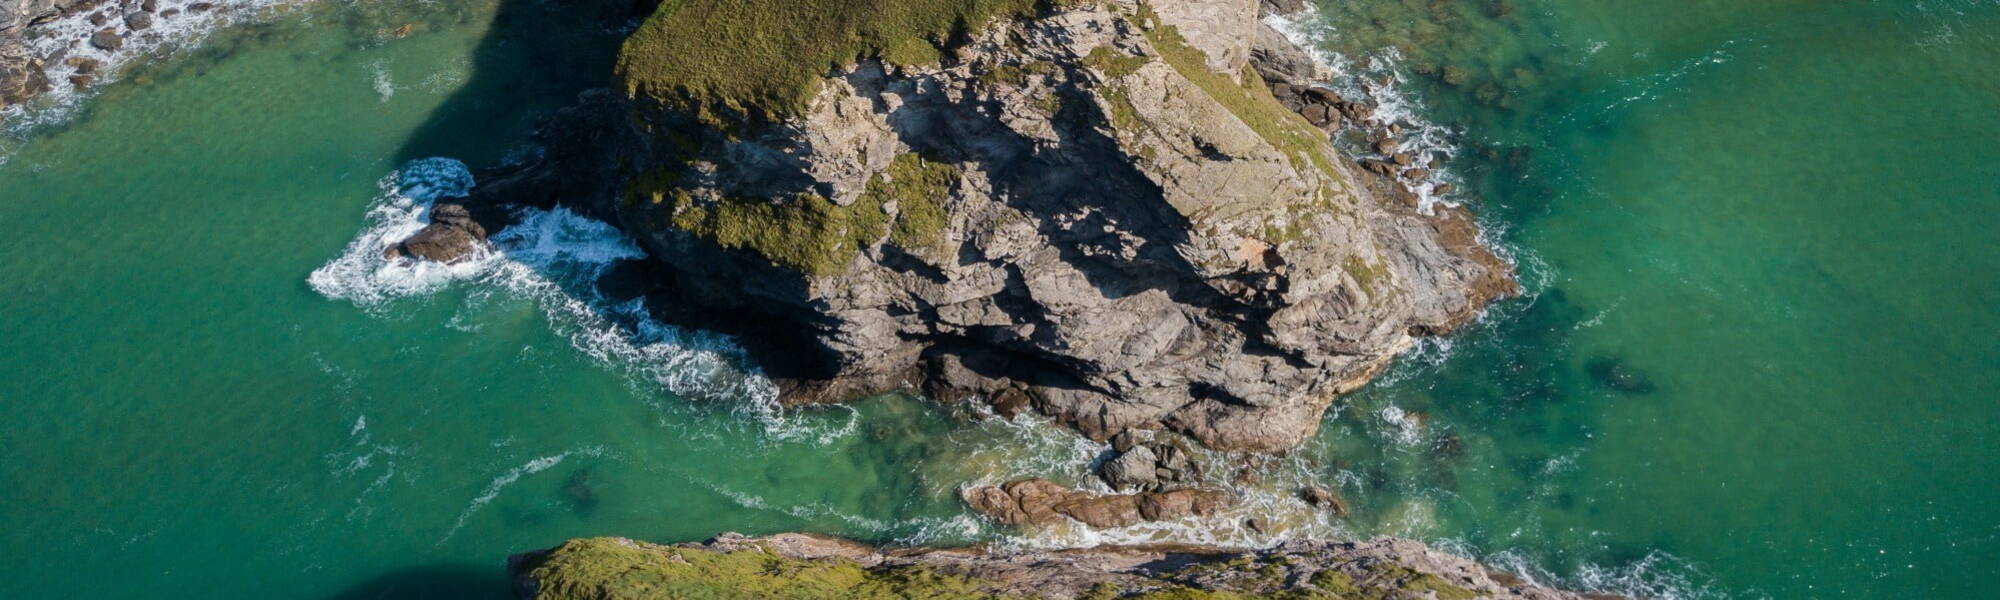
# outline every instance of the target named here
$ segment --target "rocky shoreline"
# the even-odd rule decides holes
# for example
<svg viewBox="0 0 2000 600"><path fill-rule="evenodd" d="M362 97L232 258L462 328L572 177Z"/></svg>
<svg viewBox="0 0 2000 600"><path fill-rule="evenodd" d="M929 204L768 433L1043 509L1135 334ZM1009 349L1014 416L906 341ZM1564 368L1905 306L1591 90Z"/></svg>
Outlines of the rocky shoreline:
<svg viewBox="0 0 2000 600"><path fill-rule="evenodd" d="M1332 148L1331 133L1360 129L1380 148L1394 148L1394 125L1373 120L1370 107L1313 84L1323 73L1307 55L1261 21L1260 5L1249 0L1038 2L941 47L910 64L864 59L830 75L807 73L810 95L762 108L747 103L780 92L762 91L740 100L688 92L736 85L646 50L653 29L678 26L670 14L643 24L621 58L621 93L595 96L543 128L544 157L479 174L480 186L445 215L491 215L491 219L442 219L398 250L399 255L452 261L505 222L505 211L479 207L570 205L622 226L654 257L621 287L648 298L661 320L733 333L782 388L784 403L836 402L904 388L939 400L988 402L1002 415L1037 410L1100 440L1133 430L1169 430L1224 451L1277 452L1306 440L1333 398L1369 381L1420 336L1445 334L1477 317L1488 302L1516 293L1510 265L1482 245L1472 216L1453 206L1427 207L1399 180L1422 176L1405 155L1358 163Z"/></svg>
<svg viewBox="0 0 2000 600"><path fill-rule="evenodd" d="M121 69L136 58L172 44L183 43L258 7L277 3L257 0L0 0L0 123L37 99L69 97L116 77Z"/></svg>
<svg viewBox="0 0 2000 600"><path fill-rule="evenodd" d="M1182 440L1229 452L1282 453L1307 439L1334 398L1371 380L1418 337L1447 334L1517 290L1510 265L1481 244L1475 220L1456 206L1427 207L1408 185L1430 177L1368 103L1320 86L1326 69L1261 20L1304 3L1266 0L1039 1L967 31L919 39L924 58L900 63L886 47L812 82L815 93L793 108L687 105L687 87L657 80L629 44L616 90L589 94L537 131L543 152L526 162L484 169L471 195L437 203L426 228L384 252L385 260L460 261L513 221L514 207L564 205L617 224L645 246L652 259L623 265L602 284L622 298L645 298L658 319L734 333L783 388L785 403L837 402L897 389L922 391L935 400L985 402L1006 417L1034 410L1115 446L1098 471L1111 493L1091 493L1036 479L963 490L968 506L1004 525L1031 528L1068 520L1098 529L1211 516L1235 501L1230 493L1205 487ZM716 560L753 553L797 569L861 569L853 577L896 585L945 585L957 595L1044 597L1176 597L1193 589L1248 597L1579 598L1404 540L1292 542L1261 551L1187 547L1110 547L1020 554L971 549L878 549L834 539L788 533L761 539L727 535L700 545L661 546L620 539L577 540L510 560L523 598L641 598L688 583L676 570L695 552ZM92 84L162 20L223 17L216 3L169 0L0 0L0 106ZM1330 144L1341 133L1361 135L1380 158L1355 160ZM1299 495L1317 509L1343 515L1346 502L1328 489L1304 488ZM761 597L742 582L700 582L721 597Z"/></svg>
<svg viewBox="0 0 2000 600"><path fill-rule="evenodd" d="M1616 596L1565 592L1400 538L1381 538L1360 542L1293 542L1255 552L1166 546L1096 548L1024 553L995 553L982 548L926 549L882 549L835 538L803 534L750 537L727 533L701 544L658 545L619 538L574 539L550 549L516 555L508 560L516 595L525 600L560 600L653 598L899 598L1280 599L1469 600L1475 598L1534 600L1611 600Z"/></svg>

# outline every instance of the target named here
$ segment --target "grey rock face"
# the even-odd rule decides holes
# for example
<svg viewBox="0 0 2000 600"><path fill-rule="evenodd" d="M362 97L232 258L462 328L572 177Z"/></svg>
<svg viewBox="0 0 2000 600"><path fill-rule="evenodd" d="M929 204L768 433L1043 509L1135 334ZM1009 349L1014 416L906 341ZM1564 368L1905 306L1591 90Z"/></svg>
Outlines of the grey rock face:
<svg viewBox="0 0 2000 600"><path fill-rule="evenodd" d="M1293 55L1260 40L1254 0L1156 0L1147 18L1130 2L1104 3L991 26L956 46L938 66L895 66L867 60L825 81L803 117L726 137L683 116L599 97L543 131L553 158L495 179L482 175L474 196L521 203L556 198L619 223L662 265L660 317L737 334L791 403L840 401L899 388L919 388L935 400L988 402L1004 415L1035 409L1102 441L1129 430L1173 430L1218 450L1283 451L1306 439L1333 398L1368 381L1419 336L1441 334L1475 318L1487 302L1513 292L1510 267L1481 245L1471 217L1453 208L1426 215L1390 178L1367 173L1332 148L1325 132L1271 95L1267 82L1311 92L1305 81L1264 82L1250 63L1259 56ZM691 215L719 215L733 205L759 207L736 214L803 214L812 221L730 223L739 230L849 226L838 234L746 242L685 226ZM950 175L916 196L870 193L896 189L913 164ZM1143 486L1142 457L1119 476ZM841 210L856 216L839 222L818 216ZM800 254L824 259L808 268L795 263ZM1361 114L1367 107L1346 103L1338 112Z"/></svg>
<svg viewBox="0 0 2000 600"><path fill-rule="evenodd" d="M1105 463L1101 470L1101 477L1115 489L1121 490L1136 489L1148 489L1158 484L1156 466L1157 458L1154 452L1148 446L1138 446Z"/></svg>
<svg viewBox="0 0 2000 600"><path fill-rule="evenodd" d="M943 217L932 243L875 240L842 257L836 273L801 274L750 248L730 248L671 224L688 203L614 201L600 210L617 216L672 273L682 299L696 299L716 314L747 314L796 329L813 352L778 351L798 365L769 367L792 402L836 401L902 386L920 386L938 401L969 399L1040 410L1100 440L1132 428L1171 428L1219 450L1278 451L1305 440L1334 396L1366 382L1418 335L1443 333L1474 318L1489 300L1512 292L1509 266L1480 245L1470 217L1453 209L1426 216L1333 150L1324 133L1275 100L1247 67L1253 57L1286 57L1278 76L1300 69L1297 49L1276 49L1249 0L1152 1L1158 22L1139 22L1122 2L996 25L973 37L939 67L897 67L868 62L826 81L806 116L740 139L704 137L669 194L697 198L760 198L779 205L807 193L850 207L906 153L951 166L959 176L935 201ZM632 166L621 178L637 182L689 148L640 126L614 162ZM1173 63L1160 46L1183 41L1207 60ZM1089 58L1095 51L1131 61L1115 69ZM672 123L672 116L639 111L641 123Z"/></svg>
<svg viewBox="0 0 2000 600"><path fill-rule="evenodd" d="M1121 491L1148 491L1191 484L1198 480L1199 472L1190 452L1177 441L1171 440L1138 439L1138 432L1128 431L1113 437L1114 450L1119 454L1101 465L1098 476L1114 489Z"/></svg>

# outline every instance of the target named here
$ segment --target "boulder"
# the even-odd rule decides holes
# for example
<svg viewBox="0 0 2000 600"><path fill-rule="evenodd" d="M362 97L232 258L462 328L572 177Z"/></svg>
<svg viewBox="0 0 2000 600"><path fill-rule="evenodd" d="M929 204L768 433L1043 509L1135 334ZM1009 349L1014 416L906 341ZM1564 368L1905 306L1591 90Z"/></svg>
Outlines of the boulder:
<svg viewBox="0 0 2000 600"><path fill-rule="evenodd" d="M1314 86L1306 89L1304 93L1310 101L1336 106L1344 104L1345 100L1339 96L1337 92L1329 88Z"/></svg>
<svg viewBox="0 0 2000 600"><path fill-rule="evenodd" d="M464 204L441 202L432 207L429 224L408 238L384 250L383 257L392 259L402 257L446 263L455 263L472 257L486 246L489 233L499 229L504 225L496 222L496 215L487 210L476 212Z"/></svg>
<svg viewBox="0 0 2000 600"><path fill-rule="evenodd" d="M1160 440L1148 433L1143 438L1128 431L1113 438L1114 449L1122 447L1116 456L1100 465L1098 472L1100 478L1116 491L1147 491L1171 484L1188 484L1197 481L1200 469L1194 461L1190 450L1178 440Z"/></svg>
<svg viewBox="0 0 2000 600"><path fill-rule="evenodd" d="M126 14L124 20L128 28L134 31L141 31L150 28L154 22L154 15L149 12L138 11Z"/></svg>
<svg viewBox="0 0 2000 600"><path fill-rule="evenodd" d="M1100 470L1100 477L1114 489L1118 491L1151 489L1159 483L1156 466L1157 458L1149 446L1137 446L1111 460L1106 462Z"/></svg>
<svg viewBox="0 0 2000 600"><path fill-rule="evenodd" d="M1153 432L1146 430L1127 430L1112 437L1111 441L1114 451L1121 453L1129 452L1139 444L1150 441L1153 437Z"/></svg>
<svg viewBox="0 0 2000 600"><path fill-rule="evenodd" d="M1329 105L1320 103L1306 103L1298 110L1299 114L1304 117L1312 124L1323 129L1331 127L1337 127L1340 114Z"/></svg>
<svg viewBox="0 0 2000 600"><path fill-rule="evenodd" d="M114 51L122 48L125 42L124 38L111 28L105 28L97 31L90 36L89 42L92 46L103 50Z"/></svg>

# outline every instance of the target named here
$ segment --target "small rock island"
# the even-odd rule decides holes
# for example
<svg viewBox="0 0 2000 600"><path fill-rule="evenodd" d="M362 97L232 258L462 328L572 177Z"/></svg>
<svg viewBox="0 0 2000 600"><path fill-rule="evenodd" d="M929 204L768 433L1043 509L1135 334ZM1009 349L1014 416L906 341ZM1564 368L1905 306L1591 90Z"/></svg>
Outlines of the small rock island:
<svg viewBox="0 0 2000 600"><path fill-rule="evenodd" d="M1337 396L1369 382L1421 336L1443 335L1475 319L1489 302L1517 293L1510 264L1482 244L1476 222L1460 207L1422 202L1407 186L1424 178L1368 103L1315 85L1325 70L1262 19L1300 6L1247 0L670 0L652 10L624 44L612 89L587 95L536 132L546 151L529 161L484 170L469 197L439 201L429 226L387 252L392 256L457 261L508 224L511 206L564 206L613 222L642 244L651 259L622 272L620 294L646 298L657 319L735 334L790 405L840 401L907 389L941 402L985 402L1000 416L1036 411L1099 441L1119 440L1100 474L1119 494L1094 494L1035 479L964 491L972 508L1012 527L1069 519L1100 528L1203 515L1231 502L1229 492L1199 488L1179 439L1232 454L1280 453L1304 442ZM803 534L750 539L729 534L703 545L661 546L620 539L577 540L513 560L523 598L742 597L1575 598L1406 540L1297 542L1256 551L1210 548L1107 548L1023 554L927 549L884 550ZM1335 147L1339 132L1357 133L1390 159L1358 161ZM1318 506L1345 508L1326 490L1303 491Z"/></svg>

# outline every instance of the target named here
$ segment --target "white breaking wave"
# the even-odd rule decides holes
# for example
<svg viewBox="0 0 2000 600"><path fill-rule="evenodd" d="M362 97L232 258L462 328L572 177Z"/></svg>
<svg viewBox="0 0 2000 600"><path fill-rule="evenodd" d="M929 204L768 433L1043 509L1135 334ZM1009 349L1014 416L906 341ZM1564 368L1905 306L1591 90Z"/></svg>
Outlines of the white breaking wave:
<svg viewBox="0 0 2000 600"><path fill-rule="evenodd" d="M278 9L305 4L302 0L156 0L153 21L145 30L129 30L117 3L106 3L102 8L84 11L31 26L24 41L32 56L46 60L50 89L29 103L0 108L0 120L5 122L5 133L15 134L67 120L88 96L90 90L115 80L126 65L141 58L162 56L199 43L216 30L229 24L270 18ZM95 32L109 28L124 35L122 46L115 50L101 49L88 41ZM65 63L73 59L96 61L99 66L89 74L91 81L81 87L69 78L77 72ZM101 12L110 17L104 26L93 24L90 19ZM190 10L198 2L211 5L200 11Z"/></svg>
<svg viewBox="0 0 2000 600"><path fill-rule="evenodd" d="M600 296L595 282L615 261L645 258L644 251L615 227L560 207L551 210L519 209L516 224L491 235L491 245L452 265L406 258L384 259L383 251L425 227L430 207L440 198L464 197L474 187L472 172L461 162L447 157L416 160L380 182L381 193L368 210L364 227L343 252L307 277L311 288L329 298L349 301L371 313L386 314L396 310L398 300L428 295L455 285L471 286L474 302L487 295L502 294L534 300L557 332L584 354L620 372L638 385L684 397L722 402L753 418L771 437L781 440L823 443L852 434L859 418L850 408L845 419L795 416L780 408L776 385L758 371L729 336L677 327L652 319L642 298L617 303Z"/></svg>
<svg viewBox="0 0 2000 600"><path fill-rule="evenodd" d="M1329 50L1328 38L1337 33L1319 17L1318 9L1308 2L1307 10L1287 16L1271 15L1264 21L1311 56L1334 75L1326 81L1315 82L1337 91L1344 98L1367 98L1376 105L1368 126L1372 128L1395 128L1399 151L1411 154L1412 167L1427 170L1431 175L1422 182L1398 176L1402 183L1420 198L1419 211L1429 215L1437 204L1460 205L1441 185L1448 185L1454 189L1465 189L1463 182L1444 166L1459 153L1453 130L1423 118L1420 105L1408 90L1407 70L1402 68L1403 56L1394 48L1387 48L1372 56L1350 57Z"/></svg>

